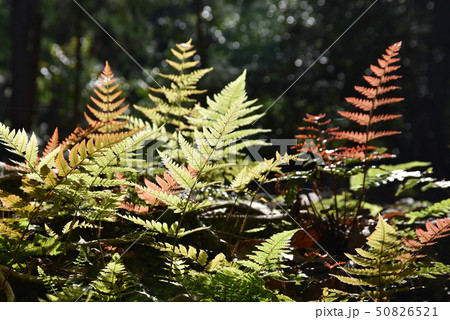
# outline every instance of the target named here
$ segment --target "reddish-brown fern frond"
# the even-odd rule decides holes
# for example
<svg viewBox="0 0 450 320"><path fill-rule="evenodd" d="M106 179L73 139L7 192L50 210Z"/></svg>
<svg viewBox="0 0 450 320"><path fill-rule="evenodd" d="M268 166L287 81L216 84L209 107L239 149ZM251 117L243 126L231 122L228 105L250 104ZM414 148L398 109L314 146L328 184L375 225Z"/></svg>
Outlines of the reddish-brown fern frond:
<svg viewBox="0 0 450 320"><path fill-rule="evenodd" d="M88 124L94 127L98 127L98 131L102 133L117 132L115 131L123 130L127 122L128 121L120 121L119 118L128 109L129 105L119 108L124 103L125 98L118 99L122 92L121 90L117 90L119 86L118 81L111 69L107 61L102 73L98 78L97 87L94 91L98 98L91 96L92 101L99 109L94 108L89 105L87 107L95 119L88 116L86 112L84 114Z"/></svg>
<svg viewBox="0 0 450 320"><path fill-rule="evenodd" d="M89 126L85 129L82 129L80 125L77 125L77 126L73 132L61 143L61 147L63 151L69 149L81 141L85 139L95 132L101 125L100 123L99 123L94 126Z"/></svg>
<svg viewBox="0 0 450 320"><path fill-rule="evenodd" d="M298 130L305 133L294 136L297 138L306 140L291 148L301 152L311 152L315 155L316 159L319 158L328 163L331 152L328 152L327 146L329 142L335 139L333 133L340 129L336 127L328 127L331 121L330 119L325 120L326 115L325 113L316 115L307 114L303 121L312 124L309 126L299 127Z"/></svg>
<svg viewBox="0 0 450 320"><path fill-rule="evenodd" d="M132 212L136 214L148 214L152 213L150 207L138 205L130 202L125 201L121 203L121 208L122 208L130 212Z"/></svg>
<svg viewBox="0 0 450 320"><path fill-rule="evenodd" d="M48 141L43 153L43 157L44 157L54 150L59 146L59 137L58 128L55 128L54 132L52 136L49 141Z"/></svg>
<svg viewBox="0 0 450 320"><path fill-rule="evenodd" d="M338 111L340 115L366 128L365 132L343 131L333 132L337 139L347 139L364 146L364 149L356 149L352 157L352 149L347 150L341 155L362 160L367 160L375 158L380 158L380 154L376 157L372 157L366 152L369 150L368 145L370 141L381 137L393 135L400 133L399 131L372 131L371 128L373 124L395 119L403 116L399 114L382 114L376 115L375 112L378 107L402 101L404 98L386 97L381 97L383 95L399 89L401 87L391 85L389 86L384 86L385 83L402 78L398 75L392 75L391 73L399 69L399 65L394 64L400 60L396 57L401 47L401 41L390 46L378 61L378 66L372 65L370 67L374 75L372 76L365 76L364 78L371 87L359 86L355 86L355 90L365 97L361 98L352 97L346 98L346 101L362 111L358 112ZM361 151L365 153L361 159ZM382 154L388 157L392 155L387 154Z"/></svg>
<svg viewBox="0 0 450 320"><path fill-rule="evenodd" d="M409 239L404 239L404 242L407 248L408 248L412 251L417 251L426 246L429 246L435 244L437 239L445 237L450 235L450 219L444 218L443 220L437 219L435 225L429 221L426 222L426 230L418 228L416 229L416 233L418 241L413 240Z"/></svg>
<svg viewBox="0 0 450 320"><path fill-rule="evenodd" d="M144 183L149 189L168 194L174 194L179 193L183 191L181 187L177 182L168 172L164 172L164 179L156 175L156 184L144 178ZM164 203L152 195L146 192L142 189L136 186L136 191L139 197L143 200L148 204L153 206L156 205L163 205Z"/></svg>
<svg viewBox="0 0 450 320"><path fill-rule="evenodd" d="M365 145L367 141L368 141L382 137L387 136L398 134L401 132L395 131L370 131L366 133L350 131L345 131L343 132L339 132L339 138L342 139L347 139L355 142L362 145Z"/></svg>

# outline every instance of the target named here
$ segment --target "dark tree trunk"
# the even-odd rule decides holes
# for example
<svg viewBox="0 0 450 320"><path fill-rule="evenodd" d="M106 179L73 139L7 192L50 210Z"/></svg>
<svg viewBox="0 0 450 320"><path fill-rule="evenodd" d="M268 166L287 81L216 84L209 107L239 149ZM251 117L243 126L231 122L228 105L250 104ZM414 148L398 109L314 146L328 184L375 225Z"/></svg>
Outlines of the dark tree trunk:
<svg viewBox="0 0 450 320"><path fill-rule="evenodd" d="M77 5L76 9L75 22L75 36L77 41L76 46L76 50L75 54L76 62L74 78L74 82L73 105L73 117L74 123L79 123L80 110L79 103L80 105L81 87L81 82L82 60L81 50L82 42L81 44L82 30L82 14L81 10Z"/></svg>
<svg viewBox="0 0 450 320"><path fill-rule="evenodd" d="M429 66L428 70L429 88L428 86L429 93L428 106L424 106L423 112L427 112L431 113L431 123L427 124L432 128L432 133L427 144L428 148L427 151L432 158L437 174L442 177L448 177L450 172L449 163L450 165L450 132L448 122L450 118L450 114L449 110L450 106L450 41L449 33L450 29L450 21L447 16L450 12L450 1L436 1L433 11L433 22L431 36L431 44L429 56Z"/></svg>
<svg viewBox="0 0 450 320"><path fill-rule="evenodd" d="M11 111L10 117L14 128L21 128L30 129L32 122L36 96L36 79L38 71L39 55L41 39L41 30L42 18L38 10L38 0L12 0L12 17L11 21L12 25L12 88Z"/></svg>

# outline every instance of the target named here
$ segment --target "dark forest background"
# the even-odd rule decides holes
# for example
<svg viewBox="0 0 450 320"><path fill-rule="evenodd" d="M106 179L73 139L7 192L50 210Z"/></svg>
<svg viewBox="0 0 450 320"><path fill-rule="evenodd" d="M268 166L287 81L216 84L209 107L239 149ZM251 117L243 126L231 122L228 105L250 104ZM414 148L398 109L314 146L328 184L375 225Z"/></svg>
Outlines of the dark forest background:
<svg viewBox="0 0 450 320"><path fill-rule="evenodd" d="M374 0L163 0L126 0L76 1L144 67L145 72L123 52L73 0L0 0L0 121L17 128L33 130L44 140L58 126L62 136L72 131L77 123L84 123L83 113L95 82L107 59L116 75L128 82L123 87L129 103L149 106L147 87L154 84L146 72L154 76L159 71L170 71L163 59L171 57L170 48L191 38L198 51L202 67L215 67L202 81L200 87L214 94L246 68L249 97L256 98L267 107L276 102L265 117L256 124L273 130L266 138L293 138L305 114L326 112L335 117L336 111L345 107L344 97L354 95L353 86L363 84L362 78L370 63L374 63L388 45L402 40L402 94L406 99L391 111L405 114L403 119L391 124L403 134L385 139L385 145L398 155L398 161L424 160L432 162L438 176L448 177L450 160L450 59L450 0L379 0L281 99L276 100L347 28L361 14L372 4Z"/></svg>

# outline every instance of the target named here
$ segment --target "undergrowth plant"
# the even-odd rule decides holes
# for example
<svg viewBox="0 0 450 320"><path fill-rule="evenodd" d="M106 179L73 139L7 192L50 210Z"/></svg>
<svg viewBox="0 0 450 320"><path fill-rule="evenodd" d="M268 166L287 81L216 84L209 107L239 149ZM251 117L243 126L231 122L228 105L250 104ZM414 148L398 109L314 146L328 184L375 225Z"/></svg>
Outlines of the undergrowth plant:
<svg viewBox="0 0 450 320"><path fill-rule="evenodd" d="M376 216L382 208L366 202L366 192L388 181L403 182L397 193L408 191L420 183L428 183L427 187L446 186L445 181L436 181L411 169L429 165L417 162L397 165L375 164L374 160L394 157L372 142L376 139L397 134L397 130L376 130L375 126L402 116L378 111L385 106L403 100L390 95L400 88L391 83L401 77L394 73L398 68L400 43L392 44L372 68L373 75L364 77L369 86L354 87L364 98L346 98L358 111L338 111L348 122L362 127L361 131L339 129L325 114L307 115L297 137L304 140L294 147L296 155L279 154L260 162L253 161L246 155L245 148L265 145L257 136L268 131L253 124L263 116L262 107L246 95L246 70L217 94L207 95L198 85L213 68L196 69L195 50L190 40L171 49L175 59L165 61L176 72L159 74L158 82L164 85L149 88L149 106L127 106L118 80L107 61L98 80L85 114L87 125L78 125L65 139L61 139L57 127L45 146L40 146L38 136L0 124L0 142L12 156L11 164L0 164L10 173L0 176L0 299L10 301L25 299L16 294L21 283L47 289L46 296L31 298L50 301L161 301L181 295L191 301L297 301L306 287L318 282L304 273L310 260L298 259L299 235L309 232L313 240L307 250L319 243L340 257L325 269L345 285L324 290L322 300L389 300L405 288L405 282L449 272L450 268L429 255L424 262L425 250L450 232L447 200L405 214L409 224L404 230L384 221L381 216L366 245L347 256L350 261L339 270L344 254L345 246L364 229L370 229L367 211ZM290 215L279 213L274 221L272 215L259 211L258 207L270 208L272 195L262 197L263 185L268 182L287 184L285 195L286 205L278 203L282 211L291 207ZM303 170L282 176L282 165L306 160ZM228 233L204 217L219 217L219 211L225 218L223 224L233 231ZM413 235L410 224L437 217L435 224L428 222ZM249 243L259 243L245 254L241 252ZM358 293L348 289L350 285L365 289ZM252 218L263 223L249 227ZM232 216L238 216L230 227ZM288 221L293 216L299 221Z"/></svg>
<svg viewBox="0 0 450 320"><path fill-rule="evenodd" d="M436 220L435 224L428 221L426 225L426 231L420 228L416 229L417 240L401 237L396 230L379 216L377 225L374 232L367 239L368 249L356 248L357 255L345 254L358 268L348 267L340 267L346 275L333 275L341 281L348 284L356 286L370 288L356 295L332 289L325 290L324 299L330 301L338 298L364 300L387 301L396 293L403 290L410 290L406 283L406 278L436 274L436 270L445 271L445 267L439 265L417 268L414 260L427 256L420 251L425 247L434 245L437 239L448 236L450 231L450 219Z"/></svg>
<svg viewBox="0 0 450 320"><path fill-rule="evenodd" d="M293 193L298 202L298 196L302 194L308 198L300 208L307 211L306 219L312 221L313 228L338 250L344 245L356 226L358 217L365 208L372 210L377 208L365 202L365 198L369 168L369 163L375 160L395 157L372 144L372 140L401 133L393 130L374 130L376 124L401 117L401 114L379 113L380 107L402 101L404 99L387 95L401 88L395 85L387 85L402 77L393 73L401 67L397 64L400 60L397 56L401 46L401 41L388 47L376 65L369 66L373 75L363 77L369 86L355 86L355 90L365 98L350 97L345 100L358 109L358 112L346 111L338 111L339 115L356 124L363 127L363 131L343 130L331 124L332 120L327 118L325 114L312 115L308 114L304 119L308 126L298 127L302 133L295 137L304 140L294 147L301 155L309 154L313 155L305 164L307 170L290 174L286 178L288 182L288 192ZM348 180L359 174L363 177L358 190L359 194L356 198L348 187ZM309 188L300 187L295 181L305 182L309 184ZM324 190L331 194L331 198L325 200L322 194ZM353 145L346 145L341 140L349 140ZM311 192L318 200L312 201Z"/></svg>

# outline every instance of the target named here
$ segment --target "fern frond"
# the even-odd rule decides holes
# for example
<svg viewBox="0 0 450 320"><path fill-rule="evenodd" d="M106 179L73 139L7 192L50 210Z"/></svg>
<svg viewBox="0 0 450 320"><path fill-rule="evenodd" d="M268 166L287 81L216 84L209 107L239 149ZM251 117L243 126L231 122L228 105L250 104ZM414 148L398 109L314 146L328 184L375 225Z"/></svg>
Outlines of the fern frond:
<svg viewBox="0 0 450 320"><path fill-rule="evenodd" d="M52 136L48 142L45 148L43 153L43 157L47 156L50 153L56 149L59 145L59 135L58 128L55 128L54 132Z"/></svg>
<svg viewBox="0 0 450 320"><path fill-rule="evenodd" d="M97 89L94 89L95 94L97 95L98 99L92 96L91 99L94 104L100 109L100 111L87 104L88 109L94 117L96 119L92 119L85 111L84 115L89 125L96 128L96 130L103 134L122 130L126 127L127 120L123 121L119 121L120 118L129 107L129 105L119 108L124 102L126 98L118 99L122 92L121 90L117 91L119 85L118 81L110 67L107 60L106 63L101 75L100 75L96 84Z"/></svg>
<svg viewBox="0 0 450 320"><path fill-rule="evenodd" d="M412 223L416 220L422 218L433 217L437 217L439 218L447 216L450 214L450 198L449 198L433 204L422 210L418 211L416 211L408 212L404 215L410 219L407 223Z"/></svg>
<svg viewBox="0 0 450 320"><path fill-rule="evenodd" d="M165 166L170 171L170 175L175 179L180 186L186 189L192 189L197 182L196 178L192 176L188 169L179 165L172 160L167 154L159 153Z"/></svg>
<svg viewBox="0 0 450 320"><path fill-rule="evenodd" d="M400 87L391 85L387 86L383 85L389 82L401 78L401 76L391 74L401 67L394 64L400 60L395 56L397 56L401 46L401 41L387 48L381 59L378 59L378 66L372 65L370 67L375 76L365 76L364 78L371 87L355 86L356 91L365 96L365 98L349 97L345 100L355 107L360 109L364 112L355 112L339 111L340 115L347 119L365 127L364 132L346 131L339 131L333 132L337 139L347 139L352 141L365 147L363 157L358 153L357 160L371 160L392 156L388 154L378 155L375 158L368 153L369 142L378 138L398 134L401 132L392 130L384 131L372 131L371 128L376 123L382 122L399 118L402 115L386 114L376 114L377 109L381 106L403 101L403 98L389 97L380 97L384 95L400 89ZM352 152L345 152L340 155L344 157L352 154Z"/></svg>
<svg viewBox="0 0 450 320"><path fill-rule="evenodd" d="M5 236L9 239L19 238L22 237L22 232L18 230L14 227L14 223L17 222L17 219L7 218L9 219L0 219L0 236Z"/></svg>
<svg viewBox="0 0 450 320"><path fill-rule="evenodd" d="M170 194L174 194L179 193L183 191L181 187L178 183L168 172L164 172L164 179L156 175L156 180L157 184L153 183L148 180L144 178L144 182L148 189L157 191L163 193ZM164 203L159 200L151 194L136 186L136 191L139 197L143 200L150 205L160 205Z"/></svg>
<svg viewBox="0 0 450 320"><path fill-rule="evenodd" d="M211 272L216 270L227 264L226 256L222 253L220 253L214 257L207 265L205 268L206 271Z"/></svg>
<svg viewBox="0 0 450 320"><path fill-rule="evenodd" d="M207 91L197 89L197 83L213 68L201 69L190 71L188 70L195 67L200 63L197 61L190 61L195 53L193 49L192 39L183 44L177 44L175 49L171 49L172 53L178 61L166 60L169 66L176 70L178 74L158 74L163 78L170 80L170 85L157 88L149 87L150 91L149 98L156 105L152 108L146 108L134 106L137 110L141 112L148 118L150 122L160 125L164 124L176 127L179 131L190 130L190 126L184 121L184 116L190 115L193 111L192 104L197 103L197 101L193 96L201 94Z"/></svg>
<svg viewBox="0 0 450 320"><path fill-rule="evenodd" d="M261 106L253 106L255 100L248 101L245 89L245 82L246 72L244 71L236 80L230 83L218 94L214 94L214 100L209 98L207 101L209 108L203 108L197 104L196 109L202 117L188 117L188 120L199 129L194 132L196 141L201 155L209 160L220 160L224 158L224 149L235 144L237 140L247 137L254 134L267 131L262 129L239 129L255 120L255 117L248 115L261 108ZM231 157L238 154L231 149L227 149L232 153L225 155Z"/></svg>
<svg viewBox="0 0 450 320"><path fill-rule="evenodd" d="M282 268L281 262L284 260L283 255L289 252L289 247L291 238L299 229L294 229L278 233L267 239L267 241L257 246L255 251L247 257L251 260L238 261L240 262L238 263L253 270L257 272L266 271Z"/></svg>
<svg viewBox="0 0 450 320"><path fill-rule="evenodd" d="M93 281L90 286L92 287L95 297L102 301L120 301L131 294L132 290L135 285L134 280L126 270L125 266L124 266L118 253L115 253L110 261L105 268L101 270L96 280Z"/></svg>
<svg viewBox="0 0 450 320"><path fill-rule="evenodd" d="M337 139L347 139L355 142L359 144L364 145L369 141L382 137L389 136L401 133L397 131L369 131L369 134L365 133L353 131L341 131L337 133L336 134Z"/></svg>
<svg viewBox="0 0 450 320"><path fill-rule="evenodd" d="M157 221L151 220L144 220L138 217L128 215L124 215L123 218L128 220L138 225L145 227L148 232L155 233L164 234L170 237L176 237L180 238L190 234L196 232L207 229L206 227L197 228L189 230L187 230L184 228L179 228L179 224L180 223L176 222L169 226L166 222L162 223ZM178 234L176 233L178 229Z"/></svg>
<svg viewBox="0 0 450 320"><path fill-rule="evenodd" d="M12 161L17 165L26 170L30 170L35 164L38 158L38 144L37 139L34 132L29 139L25 130L12 130L8 127L2 123L0 123L0 140L9 152L20 156L26 162Z"/></svg>
<svg viewBox="0 0 450 320"><path fill-rule="evenodd" d="M446 218L441 219L436 219L435 224L434 224L429 221L427 221L425 226L426 230L416 228L416 234L418 241L413 240L409 239L404 239L405 245L412 251L417 251L421 249L426 246L429 246L435 244L437 239L445 237L450 235L450 219Z"/></svg>
<svg viewBox="0 0 450 320"><path fill-rule="evenodd" d="M401 89L400 87L396 86L391 86L374 88L368 87L358 86L354 86L355 90L367 97L368 99L372 99L376 97L392 91Z"/></svg>
<svg viewBox="0 0 450 320"><path fill-rule="evenodd" d="M341 281L345 283L357 286L364 286L375 287L378 289L372 292L374 298L381 300L385 298L387 289L393 289L393 286L400 284L402 280L413 274L413 270L410 266L414 259L404 250L403 243L396 230L379 216L377 225L374 231L367 239L368 250L356 249L359 256L348 254L345 255L357 265L364 268L355 268L339 267L352 277L339 275L333 275Z"/></svg>
<svg viewBox="0 0 450 320"><path fill-rule="evenodd" d="M208 255L204 250L198 250L191 246L186 247L181 245L174 246L168 243L157 242L151 245L163 252L169 252L191 260L198 263L202 266L206 266Z"/></svg>
<svg viewBox="0 0 450 320"><path fill-rule="evenodd" d="M78 125L74 130L61 144L61 149L65 151L65 150L69 149L74 145L89 137L92 134L98 129L102 126L101 125L100 122L94 126L88 126L87 128L83 129Z"/></svg>

